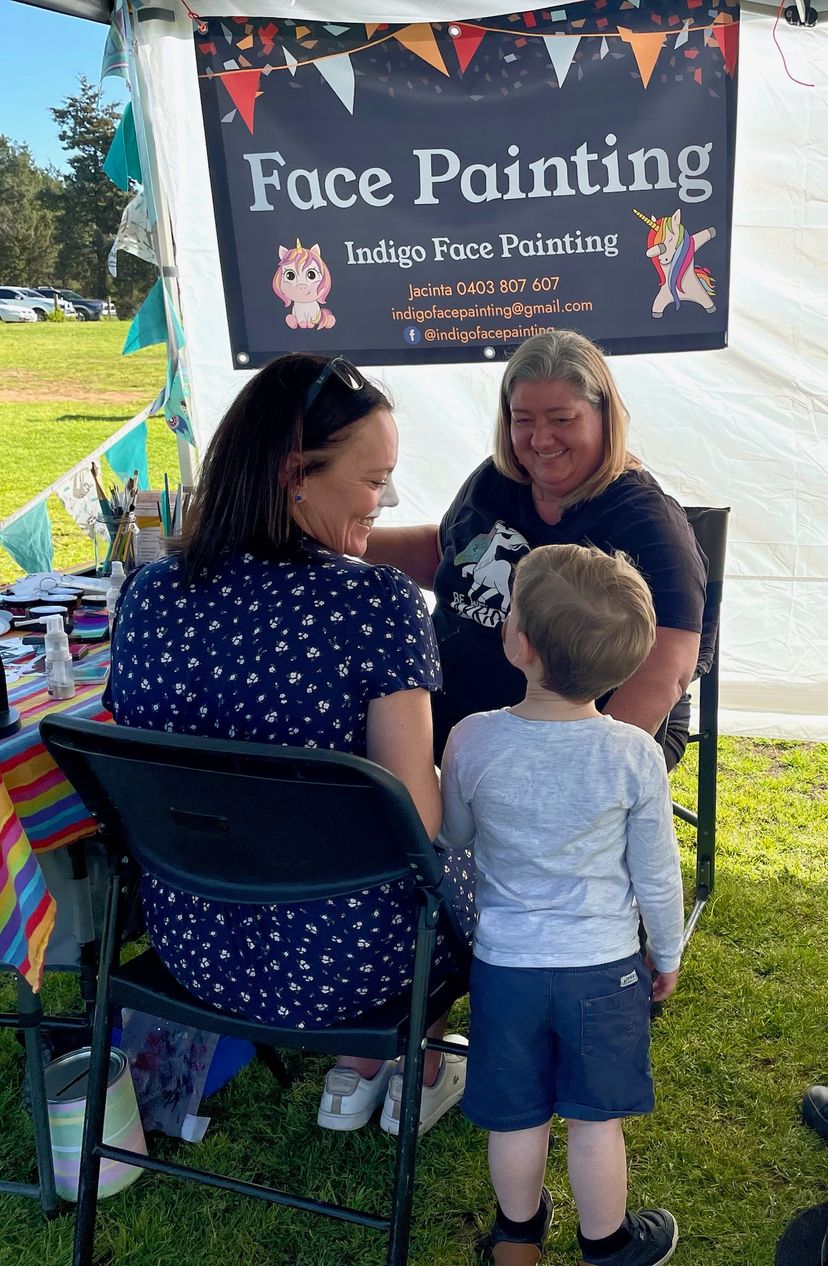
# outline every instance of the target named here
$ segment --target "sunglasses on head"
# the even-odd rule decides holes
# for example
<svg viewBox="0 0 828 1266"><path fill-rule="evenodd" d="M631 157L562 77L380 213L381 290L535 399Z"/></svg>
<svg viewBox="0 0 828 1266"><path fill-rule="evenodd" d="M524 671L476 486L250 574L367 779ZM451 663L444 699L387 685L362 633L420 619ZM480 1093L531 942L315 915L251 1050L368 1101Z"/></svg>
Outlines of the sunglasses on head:
<svg viewBox="0 0 828 1266"><path fill-rule="evenodd" d="M356 391L362 389L367 385L366 380L359 370L344 357L336 357L328 361L307 391L304 402L304 414L308 413L333 374L349 388Z"/></svg>

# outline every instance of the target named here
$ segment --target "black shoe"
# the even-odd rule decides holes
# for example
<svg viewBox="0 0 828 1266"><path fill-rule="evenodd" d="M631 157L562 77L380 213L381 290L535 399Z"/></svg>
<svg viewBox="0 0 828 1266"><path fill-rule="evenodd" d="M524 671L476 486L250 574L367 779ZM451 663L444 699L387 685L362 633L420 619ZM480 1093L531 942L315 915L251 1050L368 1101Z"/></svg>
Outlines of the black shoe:
<svg viewBox="0 0 828 1266"><path fill-rule="evenodd" d="M678 1237L678 1228L674 1216L665 1209L643 1210L637 1214L627 1213L624 1224L631 1234L631 1239L625 1247L608 1256L597 1258L584 1255L583 1260L586 1266L660 1266L671 1258L675 1250Z"/></svg>
<svg viewBox="0 0 828 1266"><path fill-rule="evenodd" d="M545 1243L553 1215L553 1206L550 1192L544 1187L541 1194L541 1203L539 1211L543 1211L541 1230L530 1238L516 1239L503 1228L497 1217L490 1232L478 1242L477 1249L483 1261L499 1266L537 1266L541 1261Z"/></svg>
<svg viewBox="0 0 828 1266"><path fill-rule="evenodd" d="M802 1105L802 1113L804 1121L828 1142L828 1086L816 1085L809 1088L804 1097Z"/></svg>

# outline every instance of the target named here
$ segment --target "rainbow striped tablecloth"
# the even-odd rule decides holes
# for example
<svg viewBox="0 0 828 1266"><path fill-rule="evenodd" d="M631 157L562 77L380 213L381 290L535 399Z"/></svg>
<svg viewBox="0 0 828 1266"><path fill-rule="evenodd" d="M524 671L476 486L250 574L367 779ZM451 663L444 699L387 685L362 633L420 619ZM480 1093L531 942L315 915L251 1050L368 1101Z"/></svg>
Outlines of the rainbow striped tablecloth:
<svg viewBox="0 0 828 1266"><path fill-rule="evenodd" d="M48 755L39 737L39 724L44 715L57 711L95 720L110 719L101 702L102 684L79 684L75 697L65 702L49 699L43 674L25 676L9 689L10 703L21 713L20 731L0 741L0 961L16 967L35 990L39 988L43 959L55 918L55 904L46 887L35 854L59 848L93 832L95 824L69 783ZM109 645L82 662L108 662Z"/></svg>

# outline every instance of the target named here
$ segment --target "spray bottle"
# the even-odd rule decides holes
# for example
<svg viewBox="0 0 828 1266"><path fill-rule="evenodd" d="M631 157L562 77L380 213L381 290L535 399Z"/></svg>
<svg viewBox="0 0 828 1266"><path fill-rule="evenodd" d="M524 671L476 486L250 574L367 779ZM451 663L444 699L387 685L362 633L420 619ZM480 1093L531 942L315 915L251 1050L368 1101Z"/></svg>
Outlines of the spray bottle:
<svg viewBox="0 0 828 1266"><path fill-rule="evenodd" d="M110 585L106 593L106 605L109 623L109 632L111 637L116 607L119 594L125 579L125 575L123 563L119 561L114 561L111 566Z"/></svg>
<svg viewBox="0 0 828 1266"><path fill-rule="evenodd" d="M75 694L74 676L68 637L65 631L62 615L46 616L45 655L45 669L48 693L51 698L62 700L71 699Z"/></svg>

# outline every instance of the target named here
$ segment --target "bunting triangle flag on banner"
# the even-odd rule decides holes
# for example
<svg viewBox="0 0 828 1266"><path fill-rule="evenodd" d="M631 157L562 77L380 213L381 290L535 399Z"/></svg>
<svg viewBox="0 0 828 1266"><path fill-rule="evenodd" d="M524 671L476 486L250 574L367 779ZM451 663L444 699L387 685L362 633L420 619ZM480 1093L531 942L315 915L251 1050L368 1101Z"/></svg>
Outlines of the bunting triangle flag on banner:
<svg viewBox="0 0 828 1266"><path fill-rule="evenodd" d="M147 448L147 422L145 420L104 452L105 456L115 474L125 482L137 469L139 490L150 488L148 469Z"/></svg>
<svg viewBox="0 0 828 1266"><path fill-rule="evenodd" d="M666 33L640 33L618 26L617 30L623 41L631 46L642 81L643 86L646 90L648 85L666 37Z"/></svg>
<svg viewBox="0 0 828 1266"><path fill-rule="evenodd" d="M607 41L605 37L602 39L599 51L601 60L605 58L609 51L609 46Z"/></svg>
<svg viewBox="0 0 828 1266"><path fill-rule="evenodd" d="M129 190L132 182L139 184L143 183L133 111L132 102L127 102L103 164L103 171L116 186L125 191Z"/></svg>
<svg viewBox="0 0 828 1266"><path fill-rule="evenodd" d="M218 76L222 81L233 103L237 108L251 134L253 134L254 108L255 99L258 91L261 74L261 70L253 69L232 72Z"/></svg>
<svg viewBox="0 0 828 1266"><path fill-rule="evenodd" d="M686 19L684 23L681 31L675 41L674 47L677 49L687 43L691 21L690 19Z"/></svg>
<svg viewBox="0 0 828 1266"><path fill-rule="evenodd" d="M365 25L366 37L370 40L374 34L381 24L371 24L367 23L363 25Z"/></svg>
<svg viewBox="0 0 828 1266"><path fill-rule="evenodd" d="M720 13L715 20L713 28L713 35L723 55L726 73L732 77L736 67L738 55L739 31L739 25L733 22L732 15Z"/></svg>
<svg viewBox="0 0 828 1266"><path fill-rule="evenodd" d="M282 50L285 60L286 65L292 77L295 76L296 70L298 63L297 59L292 55L286 47L282 46Z"/></svg>
<svg viewBox="0 0 828 1266"><path fill-rule="evenodd" d="M45 572L51 571L53 563L53 541L45 498L24 515L19 517L0 530L0 543L26 573Z"/></svg>
<svg viewBox="0 0 828 1266"><path fill-rule="evenodd" d="M448 77L449 74L438 46L430 23L417 23L408 26L395 33L396 40L406 49Z"/></svg>
<svg viewBox="0 0 828 1266"><path fill-rule="evenodd" d="M487 32L485 28L476 27L461 23L457 23L460 34L454 38L454 46L462 75L468 67Z"/></svg>
<svg viewBox="0 0 828 1266"><path fill-rule="evenodd" d="M160 277L154 284L132 321L122 351L123 356L135 351L167 340L167 326L162 285Z"/></svg>
<svg viewBox="0 0 828 1266"><path fill-rule="evenodd" d="M316 67L322 77L326 81L349 112L353 115L354 105L355 79L350 57L346 52L332 57L324 57L315 62Z"/></svg>
<svg viewBox="0 0 828 1266"><path fill-rule="evenodd" d="M569 71L580 41L580 36L543 36L544 43L555 71L559 87L562 87Z"/></svg>

